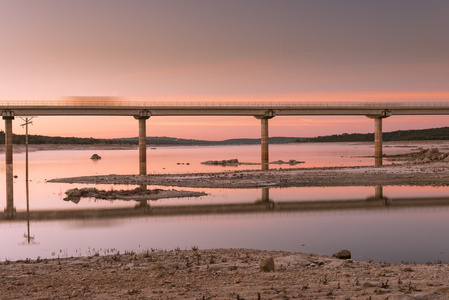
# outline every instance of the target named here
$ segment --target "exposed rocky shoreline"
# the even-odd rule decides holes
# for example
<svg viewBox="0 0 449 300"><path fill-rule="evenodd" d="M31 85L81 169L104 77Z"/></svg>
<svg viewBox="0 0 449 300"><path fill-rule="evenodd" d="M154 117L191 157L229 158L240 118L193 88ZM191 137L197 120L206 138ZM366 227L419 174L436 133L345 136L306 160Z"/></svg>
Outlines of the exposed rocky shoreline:
<svg viewBox="0 0 449 300"><path fill-rule="evenodd" d="M449 162L438 161L424 164L396 164L379 167L368 166L352 167L311 168L293 169L278 169L266 171L250 170L213 173L160 174L154 175L102 175L52 179L47 182L107 184L151 185L208 188L249 188L272 187L295 187L318 186L370 186L381 185L385 186L392 185L423 185L444 186L449 184Z"/></svg>
<svg viewBox="0 0 449 300"><path fill-rule="evenodd" d="M86 257L32 261L28 260L0 263L0 299L295 299L394 299L398 300L421 299L449 299L449 265L440 263L418 264L394 264L353 261L309 254L241 249L223 249L201 250L193 249L188 251L148 251L140 253L115 254L106 256L95 255Z"/></svg>

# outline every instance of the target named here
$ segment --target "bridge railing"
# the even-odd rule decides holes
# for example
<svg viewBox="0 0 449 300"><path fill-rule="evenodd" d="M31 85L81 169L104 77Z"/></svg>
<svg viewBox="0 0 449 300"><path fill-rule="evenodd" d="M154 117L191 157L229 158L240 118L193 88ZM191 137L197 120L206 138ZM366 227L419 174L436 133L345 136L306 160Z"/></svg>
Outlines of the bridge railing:
<svg viewBox="0 0 449 300"><path fill-rule="evenodd" d="M237 102L203 101L107 101L103 100L99 101L91 100L63 101L48 101L44 100L40 101L10 101L0 100L0 108L17 107L149 107L221 107L264 108L274 107L295 107L299 108L304 107L366 107L380 107L384 108L395 107L401 108L410 107L440 107L449 108L449 100L446 102L361 102L310 102L306 101L284 102Z"/></svg>

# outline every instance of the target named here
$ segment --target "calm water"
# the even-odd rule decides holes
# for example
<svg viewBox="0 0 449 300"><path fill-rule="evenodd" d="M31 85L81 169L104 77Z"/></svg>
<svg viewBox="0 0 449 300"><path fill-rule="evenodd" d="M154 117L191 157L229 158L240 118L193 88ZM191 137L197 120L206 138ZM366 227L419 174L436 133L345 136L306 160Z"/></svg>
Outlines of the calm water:
<svg viewBox="0 0 449 300"><path fill-rule="evenodd" d="M423 262L439 260L449 262L449 241L445 238L449 223L449 187L401 187L387 186L382 189L385 200L365 200L375 195L375 187L277 188L269 189L269 199L276 205L286 205L290 209L272 211L268 205L265 210L255 209L262 198L262 189L187 189L205 191L208 195L200 198L166 199L151 202L150 207L200 206L220 204L240 208L232 213L221 211L196 215L179 213L169 216L143 214L125 217L30 221L30 232L34 239L31 244L23 237L27 232L27 221L0 221L0 260L88 255L98 252L157 249L189 249L194 246L202 248L249 248L308 252L329 255L344 248L351 250L355 259L396 262L404 261ZM105 174L135 174L138 169L138 150L95 150L103 159L94 162L89 159L94 151L84 151L43 151L30 153L30 210L73 210L119 208L133 208L137 204L133 201L111 201L83 199L78 203L63 200L65 191L69 188L91 186L104 189L135 188L125 186L46 183L47 179L84 175ZM148 173L215 172L240 169L260 169L256 166L225 167L200 165L200 161L236 158L244 162L259 162L260 146L249 146L195 147L160 147L154 150L148 149ZM374 158L365 157L373 154L373 145L369 143L349 143L345 144L303 144L270 146L270 160L301 160L307 162L296 167L371 165ZM14 154L14 173L17 177L14 184L15 208L20 211L26 210L25 189L24 154ZM386 144L384 152L390 154L435 146L447 151L449 143L443 142L429 143L412 142ZM5 168L3 162L0 166L0 190L5 191ZM0 194L0 207L6 207L5 192ZM290 168L287 164L270 168ZM0 160L4 162L4 155L0 154ZM350 207L344 205L350 200Z"/></svg>

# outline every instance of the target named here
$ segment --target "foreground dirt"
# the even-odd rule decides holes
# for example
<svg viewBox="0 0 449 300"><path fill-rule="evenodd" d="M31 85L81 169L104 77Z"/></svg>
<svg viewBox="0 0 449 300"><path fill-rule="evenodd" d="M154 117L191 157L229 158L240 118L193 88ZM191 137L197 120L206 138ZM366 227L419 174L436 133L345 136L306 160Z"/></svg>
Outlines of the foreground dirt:
<svg viewBox="0 0 449 300"><path fill-rule="evenodd" d="M111 175L89 176L54 179L48 182L82 183L113 184L152 185L209 188L248 188L271 187L293 187L316 186L344 186L407 185L432 185L441 186L449 184L449 162L433 162L424 164L411 165L407 164L376 167L369 166L361 167L304 168L300 169L279 169L267 171L257 171L253 170L215 173L173 174L147 175Z"/></svg>
<svg viewBox="0 0 449 300"><path fill-rule="evenodd" d="M289 299L293 298L310 299L449 299L449 264L385 264L344 260L307 254L239 249L216 250L162 251L131 254L33 261L3 262L0 266L0 299L201 299ZM272 257L275 264L273 271L265 272L260 269L260 261Z"/></svg>

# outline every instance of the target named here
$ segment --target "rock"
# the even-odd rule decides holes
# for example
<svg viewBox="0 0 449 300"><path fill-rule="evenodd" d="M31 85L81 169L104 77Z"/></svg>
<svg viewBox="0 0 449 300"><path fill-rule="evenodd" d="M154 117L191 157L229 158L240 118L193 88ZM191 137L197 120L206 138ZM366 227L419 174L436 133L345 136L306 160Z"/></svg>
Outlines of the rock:
<svg viewBox="0 0 449 300"><path fill-rule="evenodd" d="M432 148L428 150L424 153L424 156L430 159L435 159L439 158L440 154L441 155L438 149L436 148Z"/></svg>
<svg viewBox="0 0 449 300"><path fill-rule="evenodd" d="M348 250L342 250L333 254L333 257L335 257L339 259L351 259L351 252Z"/></svg>
<svg viewBox="0 0 449 300"><path fill-rule="evenodd" d="M261 261L259 267L260 267L260 271L266 272L270 272L274 271L275 266L274 264L274 260L271 256L270 258L264 259Z"/></svg>
<svg viewBox="0 0 449 300"><path fill-rule="evenodd" d="M228 159L230 160L226 160L216 161L218 160L211 161L207 161L201 162L201 164L210 165L220 165L224 166L229 165L238 165L239 163L238 159Z"/></svg>
<svg viewBox="0 0 449 300"><path fill-rule="evenodd" d="M66 197L62 199L65 201L70 201L76 204L78 204L80 201L81 197Z"/></svg>
<svg viewBox="0 0 449 300"><path fill-rule="evenodd" d="M69 197L81 197L82 195L82 191L80 189L76 188L72 189L70 189L65 192L65 194Z"/></svg>
<svg viewBox="0 0 449 300"><path fill-rule="evenodd" d="M97 154L93 154L90 159L95 160L97 160L102 159L100 158L102 157Z"/></svg>

